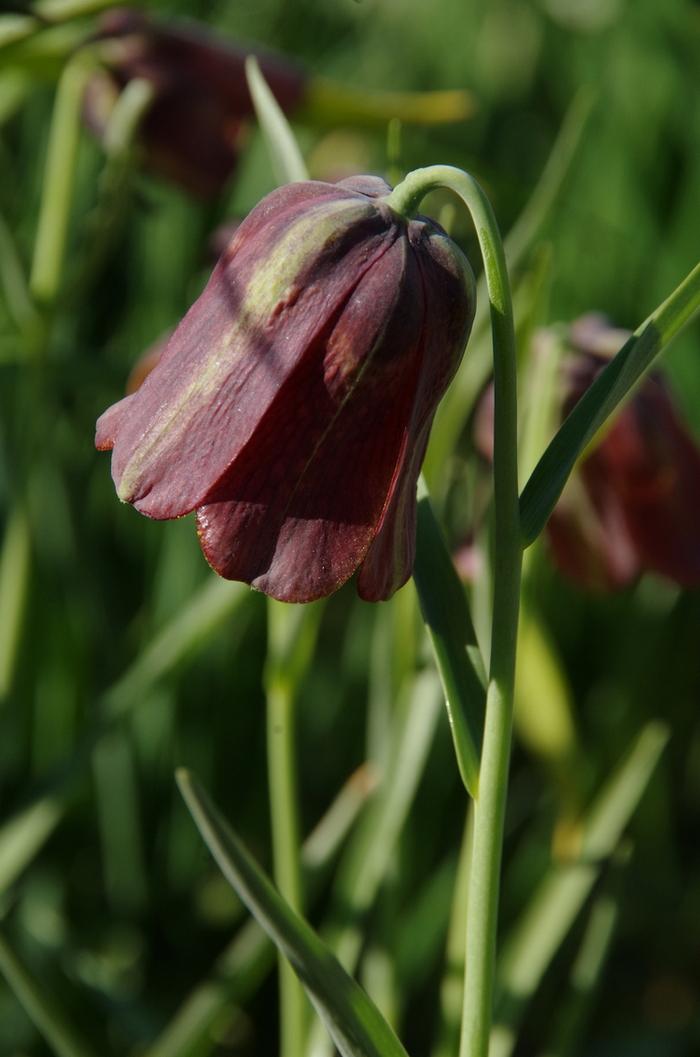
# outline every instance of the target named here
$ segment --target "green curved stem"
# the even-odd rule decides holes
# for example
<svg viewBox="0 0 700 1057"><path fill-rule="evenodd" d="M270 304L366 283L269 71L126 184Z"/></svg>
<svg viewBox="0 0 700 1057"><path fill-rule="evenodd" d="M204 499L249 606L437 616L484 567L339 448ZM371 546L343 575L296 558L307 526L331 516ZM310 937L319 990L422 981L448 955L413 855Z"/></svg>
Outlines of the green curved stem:
<svg viewBox="0 0 700 1057"><path fill-rule="evenodd" d="M385 200L393 210L406 218L415 212L426 192L437 187L449 188L461 197L472 215L481 250L489 296L493 336L495 403L494 448L495 556L492 644L478 797L475 804L473 856L467 907L465 979L460 1057L487 1057L492 1010L499 883L512 725L513 696L522 553L518 510L516 356L511 295L504 252L495 217L485 193L471 176L451 166L435 166L413 172Z"/></svg>

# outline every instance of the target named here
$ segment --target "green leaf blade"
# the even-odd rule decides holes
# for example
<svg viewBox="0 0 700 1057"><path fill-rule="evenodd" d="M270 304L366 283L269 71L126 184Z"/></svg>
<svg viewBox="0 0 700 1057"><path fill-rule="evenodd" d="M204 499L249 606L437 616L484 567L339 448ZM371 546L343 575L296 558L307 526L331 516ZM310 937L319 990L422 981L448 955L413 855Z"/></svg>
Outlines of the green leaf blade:
<svg viewBox="0 0 700 1057"><path fill-rule="evenodd" d="M319 1015L323 1020L343 1057L406 1057L405 1050L381 1014L360 987L347 973L310 927L289 908L228 826L193 775L181 768L177 773L178 784L188 807L204 839L226 878L294 968Z"/></svg>
<svg viewBox="0 0 700 1057"><path fill-rule="evenodd" d="M693 270L673 293L634 334L602 372L570 413L537 464L520 497L520 511L523 546L531 545L543 529L577 460L602 424L639 379L663 348L700 305L700 263Z"/></svg>
<svg viewBox="0 0 700 1057"><path fill-rule="evenodd" d="M485 675L464 588L456 572L444 536L435 518L427 493L419 497L418 512L417 549L413 572L424 621L431 641L448 711L448 716L461 776L466 788L473 797L477 796L480 753L485 711Z"/></svg>

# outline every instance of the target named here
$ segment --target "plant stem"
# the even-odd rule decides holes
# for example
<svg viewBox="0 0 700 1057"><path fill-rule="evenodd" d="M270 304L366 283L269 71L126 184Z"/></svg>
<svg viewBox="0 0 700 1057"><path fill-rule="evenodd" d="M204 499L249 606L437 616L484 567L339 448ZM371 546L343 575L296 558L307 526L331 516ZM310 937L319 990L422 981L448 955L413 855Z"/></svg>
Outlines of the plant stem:
<svg viewBox="0 0 700 1057"><path fill-rule="evenodd" d="M84 52L80 52L66 64L58 83L48 143L41 203L30 280L30 292L36 302L47 305L54 301L60 285L64 259L73 189L80 127L80 113L84 88L91 68L91 60Z"/></svg>
<svg viewBox="0 0 700 1057"><path fill-rule="evenodd" d="M471 214L480 244L490 304L493 337L495 402L494 459L495 545L492 645L478 794L475 805L474 840L466 925L466 958L460 1057L487 1057L492 1013L499 884L512 725L513 694L522 554L518 511L516 354L511 297L504 252L494 215L485 193L471 176L453 167L437 166L412 172L385 201L403 217L413 212L426 192L439 186L451 189L463 199Z"/></svg>
<svg viewBox="0 0 700 1057"><path fill-rule="evenodd" d="M299 644L299 619L303 619L302 607L290 607L269 598L268 603L268 659L266 673L268 774L275 883L282 897L296 913L303 915L303 905L300 857L300 838L294 740L294 705L299 674L289 662ZM280 1057L302 1057L305 1047L307 1002L302 986L286 958L280 954L279 963L280 999Z"/></svg>

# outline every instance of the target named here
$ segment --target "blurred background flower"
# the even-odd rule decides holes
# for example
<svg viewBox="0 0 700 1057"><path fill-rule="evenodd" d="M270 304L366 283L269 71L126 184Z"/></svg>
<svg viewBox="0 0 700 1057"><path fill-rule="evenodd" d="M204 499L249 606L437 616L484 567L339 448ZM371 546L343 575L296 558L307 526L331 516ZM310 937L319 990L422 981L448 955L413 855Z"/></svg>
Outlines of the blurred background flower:
<svg viewBox="0 0 700 1057"><path fill-rule="evenodd" d="M550 554L560 571L580 586L594 591L628 586L644 571L656 572L682 587L700 587L700 449L684 423L660 373L649 376L594 442L564 492L546 528ZM563 414L569 413L606 364L605 351L625 336L597 316L586 317L571 325L569 339L576 352L563 363Z"/></svg>

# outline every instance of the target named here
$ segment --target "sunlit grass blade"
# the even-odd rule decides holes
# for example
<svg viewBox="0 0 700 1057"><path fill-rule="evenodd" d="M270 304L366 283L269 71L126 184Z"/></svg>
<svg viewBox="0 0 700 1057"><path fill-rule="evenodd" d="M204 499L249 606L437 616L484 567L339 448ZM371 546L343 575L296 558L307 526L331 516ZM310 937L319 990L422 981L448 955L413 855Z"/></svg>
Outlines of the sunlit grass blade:
<svg viewBox="0 0 700 1057"><path fill-rule="evenodd" d="M559 1002L551 1032L551 1041L539 1057L567 1057L580 1047L593 1010L594 999L598 993L604 968L614 935L619 913L623 877L632 853L632 841L622 841L604 877L590 909L583 936L570 972L568 990Z"/></svg>
<svg viewBox="0 0 700 1057"><path fill-rule="evenodd" d="M442 532L434 516L427 493L419 498L418 512L417 549L413 572L423 616L431 642L444 693L460 773L465 786L472 796L476 796L478 789L479 759L483 730L485 702L485 673L464 588L458 577Z"/></svg>
<svg viewBox="0 0 700 1057"><path fill-rule="evenodd" d="M63 815L63 807L55 797L46 796L6 821L0 829L0 893L5 892L32 860L54 830Z"/></svg>
<svg viewBox="0 0 700 1057"><path fill-rule="evenodd" d="M246 76L258 119L270 156L277 181L280 185L308 179L308 171L297 142L285 116L262 74L257 60L253 55L246 58Z"/></svg>
<svg viewBox="0 0 700 1057"><path fill-rule="evenodd" d="M583 86L577 92L566 114L551 152L535 188L522 212L504 240L504 247L509 267L515 269L533 244L557 201L578 150L595 101L595 92L588 86Z"/></svg>
<svg viewBox="0 0 700 1057"><path fill-rule="evenodd" d="M542 531L576 462L605 420L635 384L663 348L700 305L700 263L693 270L671 295L637 330L582 397L560 428L535 468L521 495L520 504L523 545L528 547Z"/></svg>
<svg viewBox="0 0 700 1057"><path fill-rule="evenodd" d="M31 296L39 303L51 303L57 295L62 278L75 176L81 121L82 99L92 63L86 55L79 53L67 62L57 86L46 157L40 209L35 240L30 281Z"/></svg>
<svg viewBox="0 0 700 1057"><path fill-rule="evenodd" d="M377 1009L308 925L291 911L230 829L195 778L183 768L176 775L184 798L203 837L227 879L295 969L317 1011L343 1057L405 1057L405 1050Z"/></svg>
<svg viewBox="0 0 700 1057"><path fill-rule="evenodd" d="M669 735L668 728L663 723L652 722L643 729L626 758L600 793L582 822L579 851L576 861L553 864L533 895L503 953L499 975L499 1000L493 1027L490 1057L509 1057L515 1044L517 1029L527 1003L535 993L545 972L586 901L606 859L614 853L623 833L645 790Z"/></svg>
<svg viewBox="0 0 700 1057"><path fill-rule="evenodd" d="M332 945L342 963L352 972L360 953L363 939L362 920L375 901L379 887L386 876L427 759L439 713L442 696L438 679L433 671L427 670L417 675L412 685L407 686L398 707L392 741L392 754L376 795L355 835L340 868L334 891L334 900L342 926L340 931L332 919L329 931L337 933Z"/></svg>
<svg viewBox="0 0 700 1057"><path fill-rule="evenodd" d="M255 991L271 969L275 959L275 947L255 918L248 920L216 961L212 973L197 985L184 1001L156 1042L147 1050L147 1057L204 1057L217 1046L212 1028L220 1029L233 1022L236 1015L236 1005L242 1003ZM302 845L301 858L312 896L322 878L323 871L347 836L365 802L376 786L376 777L372 769L366 763L350 776L327 811Z"/></svg>
<svg viewBox="0 0 700 1057"><path fill-rule="evenodd" d="M334 952L348 971L354 972L360 956L365 935L365 917L376 901L377 895L394 859L397 844L426 764L443 698L439 681L434 671L426 669L405 685L397 706L390 739L391 753L377 793L355 834L338 869L328 923L323 930ZM327 1036L312 1029L308 1052L318 1057L330 1053Z"/></svg>
<svg viewBox="0 0 700 1057"><path fill-rule="evenodd" d="M45 21L52 23L58 23L88 16L114 6L112 0L37 0L29 6L33 13ZM126 7L131 0L126 0Z"/></svg>
<svg viewBox="0 0 700 1057"><path fill-rule="evenodd" d="M15 951L4 934L0 932L0 970L22 1005L57 1057L96 1057L96 1053L90 1049L74 1027L68 1020L65 1013L32 976Z"/></svg>
<svg viewBox="0 0 700 1057"><path fill-rule="evenodd" d="M33 16L14 13L5 13L0 16L0 49L9 47L30 37L42 28L42 22Z"/></svg>

